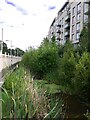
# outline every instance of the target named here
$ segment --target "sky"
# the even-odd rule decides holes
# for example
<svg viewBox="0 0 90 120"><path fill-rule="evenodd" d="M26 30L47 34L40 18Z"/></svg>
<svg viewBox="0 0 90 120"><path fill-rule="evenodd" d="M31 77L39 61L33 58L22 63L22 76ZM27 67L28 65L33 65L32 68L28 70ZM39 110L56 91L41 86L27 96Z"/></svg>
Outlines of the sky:
<svg viewBox="0 0 90 120"><path fill-rule="evenodd" d="M49 29L50 26L53 20L57 15L58 12L63 5L67 0L0 0L0 41L2 38L2 27L3 29L3 41L9 46L7 47L11 47L11 40L12 42L12 47L14 48L18 47L23 50L29 49L27 48L31 46L34 47L38 47L41 43L42 40L47 36ZM9 41L6 41L7 40Z"/></svg>

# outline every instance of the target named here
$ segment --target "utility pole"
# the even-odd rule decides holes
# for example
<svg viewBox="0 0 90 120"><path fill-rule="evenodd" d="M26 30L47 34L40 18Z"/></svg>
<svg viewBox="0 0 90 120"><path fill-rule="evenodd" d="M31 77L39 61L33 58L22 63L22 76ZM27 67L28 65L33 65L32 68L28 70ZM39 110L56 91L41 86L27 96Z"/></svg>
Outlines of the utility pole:
<svg viewBox="0 0 90 120"><path fill-rule="evenodd" d="M1 44L0 42L1 46L1 50L0 51L2 55L3 53L3 27L1 33L2 31L1 35L2 33Z"/></svg>
<svg viewBox="0 0 90 120"><path fill-rule="evenodd" d="M2 42L1 47L2 53L3 55L3 27L2 29Z"/></svg>

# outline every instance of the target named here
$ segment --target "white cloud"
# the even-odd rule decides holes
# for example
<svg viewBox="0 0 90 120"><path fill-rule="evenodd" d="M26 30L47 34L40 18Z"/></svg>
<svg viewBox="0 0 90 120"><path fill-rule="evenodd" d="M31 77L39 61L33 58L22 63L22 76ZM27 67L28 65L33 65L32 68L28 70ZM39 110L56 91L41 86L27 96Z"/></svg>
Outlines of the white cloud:
<svg viewBox="0 0 90 120"><path fill-rule="evenodd" d="M58 0L37 0L39 1L33 0L8 0L8 2L15 4L15 6L13 5L7 4L5 1L1 0L0 1L0 28L4 27L4 40L8 39L12 40L13 45L25 50L28 46L36 46L40 45L40 44L43 39L48 33L49 28L54 18L57 14L57 13L60 9L62 6L67 0L62 0L64 1ZM14 26L15 27L10 27L10 26ZM0 40L1 38L1 34L0 35ZM8 43L9 45L11 44L9 43ZM25 11L25 16L24 14ZM1 33L1 29L0 32ZM22 25L23 24L25 25Z"/></svg>

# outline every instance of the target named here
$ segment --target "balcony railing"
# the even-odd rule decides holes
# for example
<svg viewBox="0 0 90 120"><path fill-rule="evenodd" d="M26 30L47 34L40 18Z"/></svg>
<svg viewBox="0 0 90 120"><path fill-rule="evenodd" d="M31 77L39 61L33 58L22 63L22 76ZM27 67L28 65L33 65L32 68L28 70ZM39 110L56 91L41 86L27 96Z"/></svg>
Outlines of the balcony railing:
<svg viewBox="0 0 90 120"><path fill-rule="evenodd" d="M70 27L70 24L68 23L66 24L65 24L64 28L66 29Z"/></svg>
<svg viewBox="0 0 90 120"><path fill-rule="evenodd" d="M81 12L81 10L79 10L78 9L77 14L80 14Z"/></svg>
<svg viewBox="0 0 90 120"><path fill-rule="evenodd" d="M65 21L69 21L70 19L70 15L67 15L65 19Z"/></svg>
<svg viewBox="0 0 90 120"><path fill-rule="evenodd" d="M60 38L60 35L58 34L56 34L56 38Z"/></svg>
<svg viewBox="0 0 90 120"><path fill-rule="evenodd" d="M62 32L59 30L55 31L60 34Z"/></svg>
<svg viewBox="0 0 90 120"><path fill-rule="evenodd" d="M85 10L85 15L90 15L90 11L88 9L86 12Z"/></svg>
<svg viewBox="0 0 90 120"><path fill-rule="evenodd" d="M61 27L61 24L57 24L57 27Z"/></svg>
<svg viewBox="0 0 90 120"><path fill-rule="evenodd" d="M87 0L83 3L88 4L90 5L90 0Z"/></svg>
<svg viewBox="0 0 90 120"><path fill-rule="evenodd" d="M69 31L66 31L65 34L65 36L69 36Z"/></svg>
<svg viewBox="0 0 90 120"><path fill-rule="evenodd" d="M60 41L61 40L60 37L55 38L58 40L56 41Z"/></svg>

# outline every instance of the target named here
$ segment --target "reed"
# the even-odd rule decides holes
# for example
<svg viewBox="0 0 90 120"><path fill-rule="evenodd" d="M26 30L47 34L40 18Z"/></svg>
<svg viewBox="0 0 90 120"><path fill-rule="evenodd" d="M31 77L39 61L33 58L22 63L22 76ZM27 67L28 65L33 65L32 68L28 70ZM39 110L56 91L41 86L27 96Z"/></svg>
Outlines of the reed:
<svg viewBox="0 0 90 120"><path fill-rule="evenodd" d="M2 88L2 97L3 105L2 103L3 115L2 113L3 118L38 118L36 119L45 118L43 117L47 118L49 117L50 119L50 116L55 118L56 117L60 114L60 107L58 103L60 103L60 100L54 100L52 99L49 103L49 98L48 100L47 95L49 95L52 90L51 91L51 86L49 87L45 81L43 83L43 81L41 82L37 80L34 81L31 76L29 72L25 69L22 66L15 71L11 73L8 73L5 78L5 82ZM56 111L53 115L53 110L54 112L56 109ZM55 108L59 107L58 108L58 109Z"/></svg>

